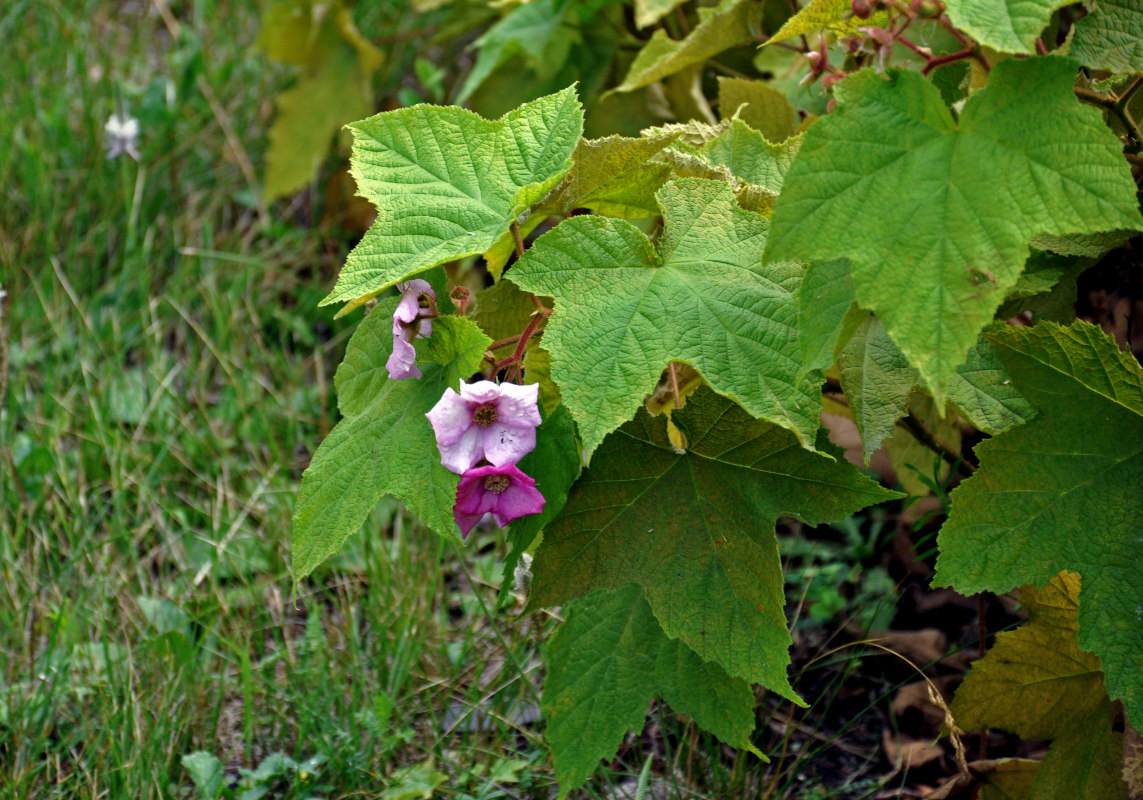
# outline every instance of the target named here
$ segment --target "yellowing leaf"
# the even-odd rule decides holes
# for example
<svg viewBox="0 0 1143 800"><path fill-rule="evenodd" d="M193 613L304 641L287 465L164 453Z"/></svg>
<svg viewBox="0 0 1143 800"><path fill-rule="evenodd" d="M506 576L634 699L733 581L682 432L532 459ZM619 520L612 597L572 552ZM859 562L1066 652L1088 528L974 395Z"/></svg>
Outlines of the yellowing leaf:
<svg viewBox="0 0 1143 800"><path fill-rule="evenodd" d="M296 84L278 97L276 118L270 129L264 192L267 200L290 194L308 183L327 153L332 136L345 124L368 114L373 110L372 76L383 60L383 54L359 34L348 11L339 3L315 3L310 0L288 0L273 4L267 13L259 39L260 44L270 57L300 66L303 70Z"/></svg>
<svg viewBox="0 0 1143 800"><path fill-rule="evenodd" d="M612 91L627 92L646 86L731 48L749 41L757 35L761 28L761 16L764 3L753 0L722 0L717 6L699 9L699 24L682 40L672 40L664 30L657 30L633 61L623 82Z"/></svg>
<svg viewBox="0 0 1143 800"><path fill-rule="evenodd" d="M763 135L769 142L782 142L793 134L797 125L797 115L784 94L761 80L750 80L720 76L718 80L719 92L719 113L724 120L736 116Z"/></svg>
<svg viewBox="0 0 1143 800"><path fill-rule="evenodd" d="M791 38L816 33L825 29L839 36L850 36L856 34L860 26L881 27L887 20L887 15L880 11L867 21L851 16L851 0L812 0L809 4L788 20L783 25L765 44L769 44Z"/></svg>
<svg viewBox="0 0 1143 800"><path fill-rule="evenodd" d="M951 711L962 729L989 727L1005 729L1028 739L1053 739L1052 747L1038 769L1029 797L1035 800L1065 797L1076 800L1126 800L1126 789L1120 776L1122 735L1111 730L1110 706L1097 656L1080 650L1078 642L1080 578L1076 573L1062 572L1041 589L1026 585L1019 594L1029 611L1030 623L1015 631L998 634L992 648L973 668L955 696Z"/></svg>

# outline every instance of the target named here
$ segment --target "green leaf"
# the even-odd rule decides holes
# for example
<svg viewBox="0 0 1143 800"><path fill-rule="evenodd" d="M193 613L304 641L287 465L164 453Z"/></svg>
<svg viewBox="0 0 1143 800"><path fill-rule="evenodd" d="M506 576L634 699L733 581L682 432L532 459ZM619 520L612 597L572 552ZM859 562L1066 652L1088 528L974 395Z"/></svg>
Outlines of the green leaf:
<svg viewBox="0 0 1143 800"><path fill-rule="evenodd" d="M780 193L787 173L801 145L801 135L789 138L778 144L769 143L763 135L738 119L734 119L723 133L702 147L702 152L712 163L727 167L734 176L746 182L760 187L768 193L776 196Z"/></svg>
<svg viewBox="0 0 1143 800"><path fill-rule="evenodd" d="M992 436L1030 420L1035 413L1031 405L1017 389L997 355L992 345L986 338L982 338L969 352L966 362L957 368L948 386L948 399L976 428Z"/></svg>
<svg viewBox="0 0 1143 800"><path fill-rule="evenodd" d="M492 286L475 293L467 318L476 323L491 340L498 341L509 338L523 332L536 310L536 306L530 294L523 291L507 277Z"/></svg>
<svg viewBox="0 0 1143 800"><path fill-rule="evenodd" d="M1073 0L947 0L947 15L955 25L980 43L1000 52L1030 54L1036 53L1035 42L1049 22L1053 13L1063 6L1071 4Z"/></svg>
<svg viewBox="0 0 1143 800"><path fill-rule="evenodd" d="M677 138L677 133L654 133L638 138L612 136L600 139L582 139L573 156L574 166L545 202L543 208L551 208L551 213L568 214L579 207L614 217L636 219L657 216L659 212L654 193L666 182L670 169L664 164L648 163L650 159Z"/></svg>
<svg viewBox="0 0 1143 800"><path fill-rule="evenodd" d="M349 11L339 2L316 5L310 0L288 0L272 4L267 11L259 37L259 44L270 57L302 67L302 73L294 86L280 94L276 100L277 114L270 129L264 191L265 199L270 200L293 193L311 180L328 151L332 136L345 124L369 114L374 108L372 77L383 61L383 54L358 32Z"/></svg>
<svg viewBox="0 0 1143 800"><path fill-rule="evenodd" d="M456 104L465 103L477 87L481 85L496 68L517 54L523 54L528 64L542 80L557 74L566 62L573 46L580 40L580 33L568 18L568 12L573 6L572 0L534 0L515 8L476 41L475 45L479 50L475 63L456 98Z"/></svg>
<svg viewBox="0 0 1143 800"><path fill-rule="evenodd" d="M676 7L682 4L686 0L635 0L635 17L636 25L640 28L645 28L657 22Z"/></svg>
<svg viewBox="0 0 1143 800"><path fill-rule="evenodd" d="M335 377L343 418L323 441L304 474L294 515L291 550L296 577L304 577L325 559L335 554L350 535L357 532L379 498L392 493L427 525L441 535L458 537L452 510L459 477L442 466L432 429L424 415L437 403L446 388L455 388L480 367L484 351L491 342L472 321L447 316L434 319L432 337L415 340L423 378L391 381L384 366L392 349L392 316L397 300L391 299L379 305L362 321L347 347L346 357Z"/></svg>
<svg viewBox="0 0 1143 800"><path fill-rule="evenodd" d="M982 591L1005 592L1025 583L1044 584L1064 568L1081 574L1084 582L1079 602L1079 646L1101 657L1111 697L1123 700L1129 721L1137 727L1143 720L1143 587L1137 568L1143 553L1139 523L1143 507L1143 371L1131 355L1119 351L1114 341L1093 325L1078 321L1068 328L1045 322L1030 328L1007 328L986 334L1015 384L1037 412L1036 418L977 446L981 468L951 494L952 511L940 534L937 581L967 595Z"/></svg>
<svg viewBox="0 0 1143 800"><path fill-rule="evenodd" d="M221 792L225 776L222 763L217 757L207 751L198 751L182 757L180 763L188 771L197 790L200 800L216 800Z"/></svg>
<svg viewBox="0 0 1143 800"><path fill-rule="evenodd" d="M894 431L897 421L907 413L908 397L917 380L917 374L891 340L878 319L870 314L841 350L838 357L841 385L862 439L864 461L867 466L871 456Z"/></svg>
<svg viewBox="0 0 1143 800"><path fill-rule="evenodd" d="M1096 0L1090 13L1075 24L1075 32L1071 44L1070 55L1088 67L1120 73L1143 73L1143 7L1135 0Z"/></svg>
<svg viewBox="0 0 1143 800"><path fill-rule="evenodd" d="M752 413L793 429L805 445L812 446L819 421L820 398L811 380L796 382L800 354L796 335L797 291L803 269L794 263L773 264L763 270L759 258L769 226L765 217L739 209L727 184L693 179L671 182L657 193L667 226L657 252L646 236L630 223L600 217L576 216L538 239L512 271L513 280L527 290L556 297L556 307L544 333L544 347L552 354L552 373L575 420L589 457L606 435L631 417L671 360L685 361L698 369L714 389L738 401Z"/></svg>
<svg viewBox="0 0 1143 800"><path fill-rule="evenodd" d="M779 515L794 516L812 525L839 520L868 505L898 496L861 475L851 464L803 449L790 431L756 419L730 401L701 386L670 418L687 440L684 452L672 445L665 415L653 417L644 411L604 442L590 467L576 483L559 518L547 525L534 561L530 608L561 604L596 588L614 588L627 581L640 583L664 632L690 646L702 659L719 663L731 675L758 683L798 703L786 675L790 639L784 614L783 582L773 525ZM818 445L829 449L823 433Z"/></svg>
<svg viewBox="0 0 1143 800"><path fill-rule="evenodd" d="M586 208L611 217L636 219L658 216L659 210L653 194L670 178L671 170L667 164L649 161L679 134L653 132L640 138L613 136L598 139L581 139L573 155L573 167L521 226L522 236L526 236L552 215L567 215L579 208ZM498 280L515 249L515 240L511 234L506 234L486 254L487 268Z"/></svg>
<svg viewBox="0 0 1143 800"><path fill-rule="evenodd" d="M546 498L542 512L521 517L509 526L507 538L510 549L505 558L500 597L501 603L505 600L512 585L514 573L521 556L532 544L543 528L556 517L565 505L569 489L580 474L581 462L576 440L574 423L565 406L559 404L543 421L537 429L537 443L535 449L523 457L518 465L519 469L536 480L536 489Z"/></svg>
<svg viewBox="0 0 1143 800"><path fill-rule="evenodd" d="M951 710L959 725L969 730L988 727L1004 729L1031 740L1053 739L1052 747L1038 769L1030 796L1033 800L1066 797L1081 800L1126 800L1126 789L1120 777L1123 735L1112 731L1109 702L1097 656L1081 651L1077 640L1080 581L1076 573L1063 572L1042 589L1024 586L1019 595L1031 615L1029 623L1016 631L998 633L994 646L975 664L962 685L958 689Z"/></svg>
<svg viewBox="0 0 1143 800"><path fill-rule="evenodd" d="M769 44L799 36L818 33L824 29L840 37L852 36L858 33L858 28L862 26L881 27L887 22L887 15L883 12L878 12L868 20L862 20L852 16L852 0L813 0L785 22L775 35L764 44Z"/></svg>
<svg viewBox="0 0 1143 800"><path fill-rule="evenodd" d="M431 800L439 786L450 779L447 774L436 771L432 756L421 763L396 770L390 780L390 785L380 794L380 800Z"/></svg>
<svg viewBox="0 0 1143 800"><path fill-rule="evenodd" d="M582 131L583 113L572 86L565 90L527 104L495 121L489 121L461 108L420 105L379 114L351 126L355 135L351 169L360 193L378 206L378 219L349 256L334 290L321 304L352 300L351 308L398 282L444 262L484 252L506 233L516 217L543 197L571 167L571 155Z"/></svg>
<svg viewBox="0 0 1143 800"><path fill-rule="evenodd" d="M824 370L834 363L836 348L839 342L844 343L852 333L852 329L846 332L844 323L851 315L855 299L848 260L838 259L833 261L812 264L808 269L799 289L798 339L800 348L803 375L814 369Z"/></svg>
<svg viewBox="0 0 1143 800"><path fill-rule="evenodd" d="M1133 184L1118 140L1102 122L1096 109L1081 106L1072 93L1075 63L1056 57L1002 60L993 71L988 88L968 98L958 122L940 100L939 91L916 72L893 70L882 76L870 70L859 71L834 87L839 110L810 127L775 208L767 258L817 260L849 257L859 303L878 314L889 333L939 400L943 397L950 377L1017 279L1029 252L1028 241L1035 233L1081 233L1142 227Z"/></svg>
<svg viewBox="0 0 1143 800"><path fill-rule="evenodd" d="M720 76L718 80L719 92L719 112L724 120L736 116L763 135L769 142L782 142L793 134L797 126L797 114L783 93L772 87L765 81L726 77Z"/></svg>
<svg viewBox="0 0 1143 800"><path fill-rule="evenodd" d="M565 620L544 650L547 668L542 705L561 798L587 781L602 760L613 758L626 732L642 730L650 701L658 694L676 711L692 715L698 725L732 746L751 749L750 735L754 727L754 696L748 682L728 676L718 665L705 662L683 644L666 637L637 583L623 583L612 591L596 590L566 606Z"/></svg>
<svg viewBox="0 0 1143 800"><path fill-rule="evenodd" d="M746 43L758 35L761 29L761 16L764 3L753 0L722 0L716 6L698 8L699 22L687 37L673 41L664 30L657 30L633 61L623 82L612 91L627 92L649 85L738 45Z"/></svg>

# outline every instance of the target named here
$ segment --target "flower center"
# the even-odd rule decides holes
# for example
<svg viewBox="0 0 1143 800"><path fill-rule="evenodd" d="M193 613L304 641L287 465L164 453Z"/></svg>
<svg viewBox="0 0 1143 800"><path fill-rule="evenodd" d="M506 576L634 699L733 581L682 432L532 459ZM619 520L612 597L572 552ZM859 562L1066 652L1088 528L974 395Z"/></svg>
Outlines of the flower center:
<svg viewBox="0 0 1143 800"><path fill-rule="evenodd" d="M510 480L507 476L499 474L494 474L484 477L484 489L498 495L504 492L510 486Z"/></svg>
<svg viewBox="0 0 1143 800"><path fill-rule="evenodd" d="M490 426L498 420L498 413L495 404L486 404L478 407L473 411L473 421L477 426L485 428Z"/></svg>

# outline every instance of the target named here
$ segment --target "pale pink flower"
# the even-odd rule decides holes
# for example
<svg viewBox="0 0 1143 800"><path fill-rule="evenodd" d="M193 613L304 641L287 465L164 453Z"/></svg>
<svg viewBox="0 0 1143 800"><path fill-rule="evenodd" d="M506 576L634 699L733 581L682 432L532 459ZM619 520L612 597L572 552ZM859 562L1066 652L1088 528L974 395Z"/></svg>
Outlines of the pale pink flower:
<svg viewBox="0 0 1143 800"><path fill-rule="evenodd" d="M456 473L463 474L484 458L494 466L514 464L536 446L535 428L541 421L538 406L538 384L521 386L510 383L499 384L489 381L481 381L471 384L460 381L460 394L449 388L427 416L434 430L443 466Z"/></svg>
<svg viewBox="0 0 1143 800"><path fill-rule="evenodd" d="M415 364L416 352L411 340L418 336L425 338L431 335L431 319L421 317L420 296L427 295L436 300L435 292L426 280L415 279L396 286L403 295L393 315L393 350L385 366L391 378L398 380L411 377L420 378L422 374Z"/></svg>
<svg viewBox="0 0 1143 800"><path fill-rule="evenodd" d="M499 528L524 515L539 513L545 505L545 499L535 487L535 481L512 464L502 466L484 466L468 470L463 475L458 486L456 502L454 506L454 517L464 538L486 513L491 513Z"/></svg>

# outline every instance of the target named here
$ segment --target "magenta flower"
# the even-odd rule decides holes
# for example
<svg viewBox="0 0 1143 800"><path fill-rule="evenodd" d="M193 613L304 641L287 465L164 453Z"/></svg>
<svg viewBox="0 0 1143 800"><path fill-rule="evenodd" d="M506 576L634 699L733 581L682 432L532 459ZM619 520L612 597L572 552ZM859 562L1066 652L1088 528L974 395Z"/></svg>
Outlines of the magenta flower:
<svg viewBox="0 0 1143 800"><path fill-rule="evenodd" d="M424 338L430 336L432 327L431 319L421 317L420 297L426 294L435 301L436 297L435 292L427 281L418 278L405 283L396 285L402 296L393 316L393 350L386 364L390 378L397 380L413 377L420 378L422 374L415 364L416 352L411 340L418 336Z"/></svg>
<svg viewBox="0 0 1143 800"><path fill-rule="evenodd" d="M512 464L502 466L483 466L466 471L461 478L454 507L454 516L464 538L486 513L491 513L498 526L502 527L518 517L541 512L545 504L545 499L535 487L535 481Z"/></svg>
<svg viewBox="0 0 1143 800"><path fill-rule="evenodd" d="M535 427L541 422L538 406L538 384L522 386L509 383L498 384L490 381L481 381L471 384L460 381L460 394L449 388L427 416L434 430L443 466L456 473L465 474L483 458L496 467L513 464L536 447Z"/></svg>

